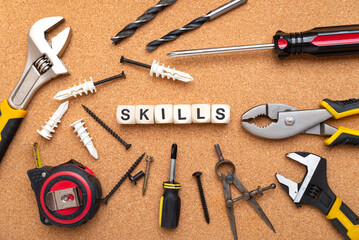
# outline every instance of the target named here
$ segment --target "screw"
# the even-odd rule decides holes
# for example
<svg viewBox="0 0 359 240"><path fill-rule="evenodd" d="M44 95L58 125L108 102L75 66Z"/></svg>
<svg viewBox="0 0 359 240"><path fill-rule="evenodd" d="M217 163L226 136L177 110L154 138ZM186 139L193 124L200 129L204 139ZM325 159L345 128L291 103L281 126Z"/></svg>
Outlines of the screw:
<svg viewBox="0 0 359 240"><path fill-rule="evenodd" d="M88 114L92 117L104 128L112 135L121 143L126 147L126 150L130 148L131 146L132 145L127 143L111 129L100 119L90 110L85 106L83 104L82 106Z"/></svg>
<svg viewBox="0 0 359 240"><path fill-rule="evenodd" d="M42 172L41 176L44 178L45 178L47 174L45 173L47 172Z"/></svg>
<svg viewBox="0 0 359 240"><path fill-rule="evenodd" d="M138 183L136 181L143 177L145 174L143 171L141 171L134 176L129 175L129 178L131 182L135 185Z"/></svg>
<svg viewBox="0 0 359 240"><path fill-rule="evenodd" d="M147 163L145 177L143 187L142 195L144 196L147 188L148 177L149 175L150 162L154 161L153 160L153 157L151 156L147 156L146 159Z"/></svg>
<svg viewBox="0 0 359 240"><path fill-rule="evenodd" d="M273 183L269 186L262 189L259 185L257 189L253 190L248 193L243 194L243 196L237 198L231 201L232 203L233 205L233 203L238 201L242 199L244 199L248 200L252 197L257 196L255 195L260 195L262 196L264 191L270 190L271 189L275 189L276 187L277 186Z"/></svg>
<svg viewBox="0 0 359 240"><path fill-rule="evenodd" d="M285 124L288 126L293 126L295 122L295 121L294 117L287 117L285 120Z"/></svg>
<svg viewBox="0 0 359 240"><path fill-rule="evenodd" d="M128 59L126 59L123 55L120 60L121 63L125 62L128 63L132 64L146 68L151 69L151 66L146 64L135 61Z"/></svg>
<svg viewBox="0 0 359 240"><path fill-rule="evenodd" d="M107 204L108 200L120 186L124 181L132 172L141 161L145 154L144 152L134 163L128 170L121 179L110 192L103 200L102 198L103 203Z"/></svg>
<svg viewBox="0 0 359 240"><path fill-rule="evenodd" d="M108 82L115 79L123 77L124 78L126 78L126 76L123 70L122 73L108 78L95 82L94 83L95 86L101 84Z"/></svg>
<svg viewBox="0 0 359 240"><path fill-rule="evenodd" d="M201 180L200 176L202 175L202 172L197 172L193 173L193 176L196 177L198 185L200 195L203 209L206 221L209 225L210 221L207 205L206 203L204 194Z"/></svg>

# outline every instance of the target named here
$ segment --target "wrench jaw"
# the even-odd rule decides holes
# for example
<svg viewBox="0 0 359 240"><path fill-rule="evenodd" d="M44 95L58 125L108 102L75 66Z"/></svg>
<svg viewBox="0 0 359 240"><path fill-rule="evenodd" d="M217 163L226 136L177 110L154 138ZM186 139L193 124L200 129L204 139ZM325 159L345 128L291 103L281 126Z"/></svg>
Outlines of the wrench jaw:
<svg viewBox="0 0 359 240"><path fill-rule="evenodd" d="M276 174L277 180L281 184L282 188L286 191L293 200L295 204L299 207L303 204L306 204L314 206L321 210L326 216L334 203L336 199L336 195L332 192L329 186L327 181L326 170L326 159L320 157L314 154L309 153L305 152L294 152L286 155L290 158L300 163L301 163L307 167L307 171L301 183L296 183L293 181L286 178L279 174Z"/></svg>
<svg viewBox="0 0 359 240"><path fill-rule="evenodd" d="M24 71L18 83L9 97L9 103L12 108L17 109L25 109L33 96L40 87L51 79L61 75L69 73L65 65L60 58L69 44L71 36L71 30L69 27L65 29L52 39L50 43L47 38L47 33L48 33L64 21L64 17L49 17L38 20L30 29L28 36L28 52L27 59Z"/></svg>
<svg viewBox="0 0 359 240"><path fill-rule="evenodd" d="M289 111L293 111L298 110L291 106L283 104L275 103L265 104L259 105L249 110L242 115L242 120L241 124L243 128L252 134L261 137L271 139L280 139L287 138L293 136L298 133L291 131L291 127L286 126L284 123L284 119L282 119L279 113ZM260 116L266 116L272 120L275 121L264 127L257 126L256 124L247 122L248 120L256 118Z"/></svg>

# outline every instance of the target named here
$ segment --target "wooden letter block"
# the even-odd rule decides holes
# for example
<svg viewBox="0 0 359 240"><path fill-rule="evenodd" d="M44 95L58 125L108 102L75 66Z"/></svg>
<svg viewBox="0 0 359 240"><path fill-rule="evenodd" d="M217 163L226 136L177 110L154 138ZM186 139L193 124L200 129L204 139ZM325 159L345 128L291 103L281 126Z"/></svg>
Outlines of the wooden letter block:
<svg viewBox="0 0 359 240"><path fill-rule="evenodd" d="M125 105L119 105L117 108L117 123L122 124L134 124L136 123L135 116L135 106Z"/></svg>
<svg viewBox="0 0 359 240"><path fill-rule="evenodd" d="M213 123L222 124L226 124L230 122L230 105L222 104L214 104L212 105L211 118L211 122Z"/></svg>
<svg viewBox="0 0 359 240"><path fill-rule="evenodd" d="M152 105L137 105L136 108L136 124L154 124L154 106Z"/></svg>
<svg viewBox="0 0 359 240"><path fill-rule="evenodd" d="M174 123L177 124L188 124L192 122L191 115L191 105L174 105L173 109L173 113Z"/></svg>
<svg viewBox="0 0 359 240"><path fill-rule="evenodd" d="M155 105L155 122L158 124L166 124L173 123L173 105L169 104L165 104L167 105Z"/></svg>
<svg viewBox="0 0 359 240"><path fill-rule="evenodd" d="M210 123L211 121L211 108L210 104L193 104L192 107L192 119L193 123Z"/></svg>

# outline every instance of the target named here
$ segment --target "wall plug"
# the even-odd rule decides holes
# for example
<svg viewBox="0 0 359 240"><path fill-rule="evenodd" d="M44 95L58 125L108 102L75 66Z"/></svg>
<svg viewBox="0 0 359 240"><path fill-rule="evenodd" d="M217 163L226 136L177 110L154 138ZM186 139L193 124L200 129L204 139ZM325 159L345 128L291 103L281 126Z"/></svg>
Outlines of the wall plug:
<svg viewBox="0 0 359 240"><path fill-rule="evenodd" d="M161 76L163 78L173 79L174 81L177 80L185 82L188 82L193 80L193 78L187 73L182 72L175 69L176 68L165 67L164 64L160 65L158 61L154 60L151 66L146 64L127 59L122 56L120 60L121 63L124 62L130 63L139 66L144 67L150 69L150 74L151 76L155 75L157 77Z"/></svg>
<svg viewBox="0 0 359 240"><path fill-rule="evenodd" d="M60 123L62 117L68 109L69 101L66 101L59 106L55 113L50 117L49 121L47 121L45 126L42 126L42 129L37 131L40 135L48 140L51 140L52 136L52 133L56 132L54 128L58 127L58 123Z"/></svg>
<svg viewBox="0 0 359 240"><path fill-rule="evenodd" d="M81 121L84 119L81 119L71 124L70 127L72 126L75 130L74 129L74 133L77 133L77 136L82 140L80 140L88 150L91 155L96 159L98 159L98 154L96 149L93 144L92 139L87 131L87 127L84 127L85 122Z"/></svg>
<svg viewBox="0 0 359 240"><path fill-rule="evenodd" d="M88 94L88 92L89 92L93 93L97 91L96 86L97 85L116 79L121 78L121 77L126 78L125 74L123 71L122 73L102 80L95 82L94 83L92 77L90 77L90 81L86 81L86 78L84 81L86 82L82 83L80 82L79 84L62 91L58 92L54 97L54 99L59 100L63 100L72 97L77 97L77 95L83 96L82 95L83 93Z"/></svg>

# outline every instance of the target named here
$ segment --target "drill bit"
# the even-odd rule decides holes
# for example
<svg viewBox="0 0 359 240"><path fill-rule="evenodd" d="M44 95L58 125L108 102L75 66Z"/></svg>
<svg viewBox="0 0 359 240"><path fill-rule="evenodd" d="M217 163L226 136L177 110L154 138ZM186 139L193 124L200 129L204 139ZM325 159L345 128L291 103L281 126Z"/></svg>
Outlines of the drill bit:
<svg viewBox="0 0 359 240"><path fill-rule="evenodd" d="M175 40L176 39L181 35L186 32L190 31L197 28L201 26L206 22L214 19L241 5L247 2L247 0L233 0L212 11L201 17L195 19L183 27L172 31L168 33L168 34L157 40L151 41L153 42L148 43L146 48L148 51L152 51L156 49L161 45L166 42Z"/></svg>
<svg viewBox="0 0 359 240"><path fill-rule="evenodd" d="M170 5L171 5L177 1L178 0L160 0L156 5L152 7L147 10L139 17L133 22L127 25L119 32L117 34L115 37L111 38L112 42L112 43L116 44L120 42L134 33L137 29L138 28L151 20L156 17L157 14L165 8Z"/></svg>

